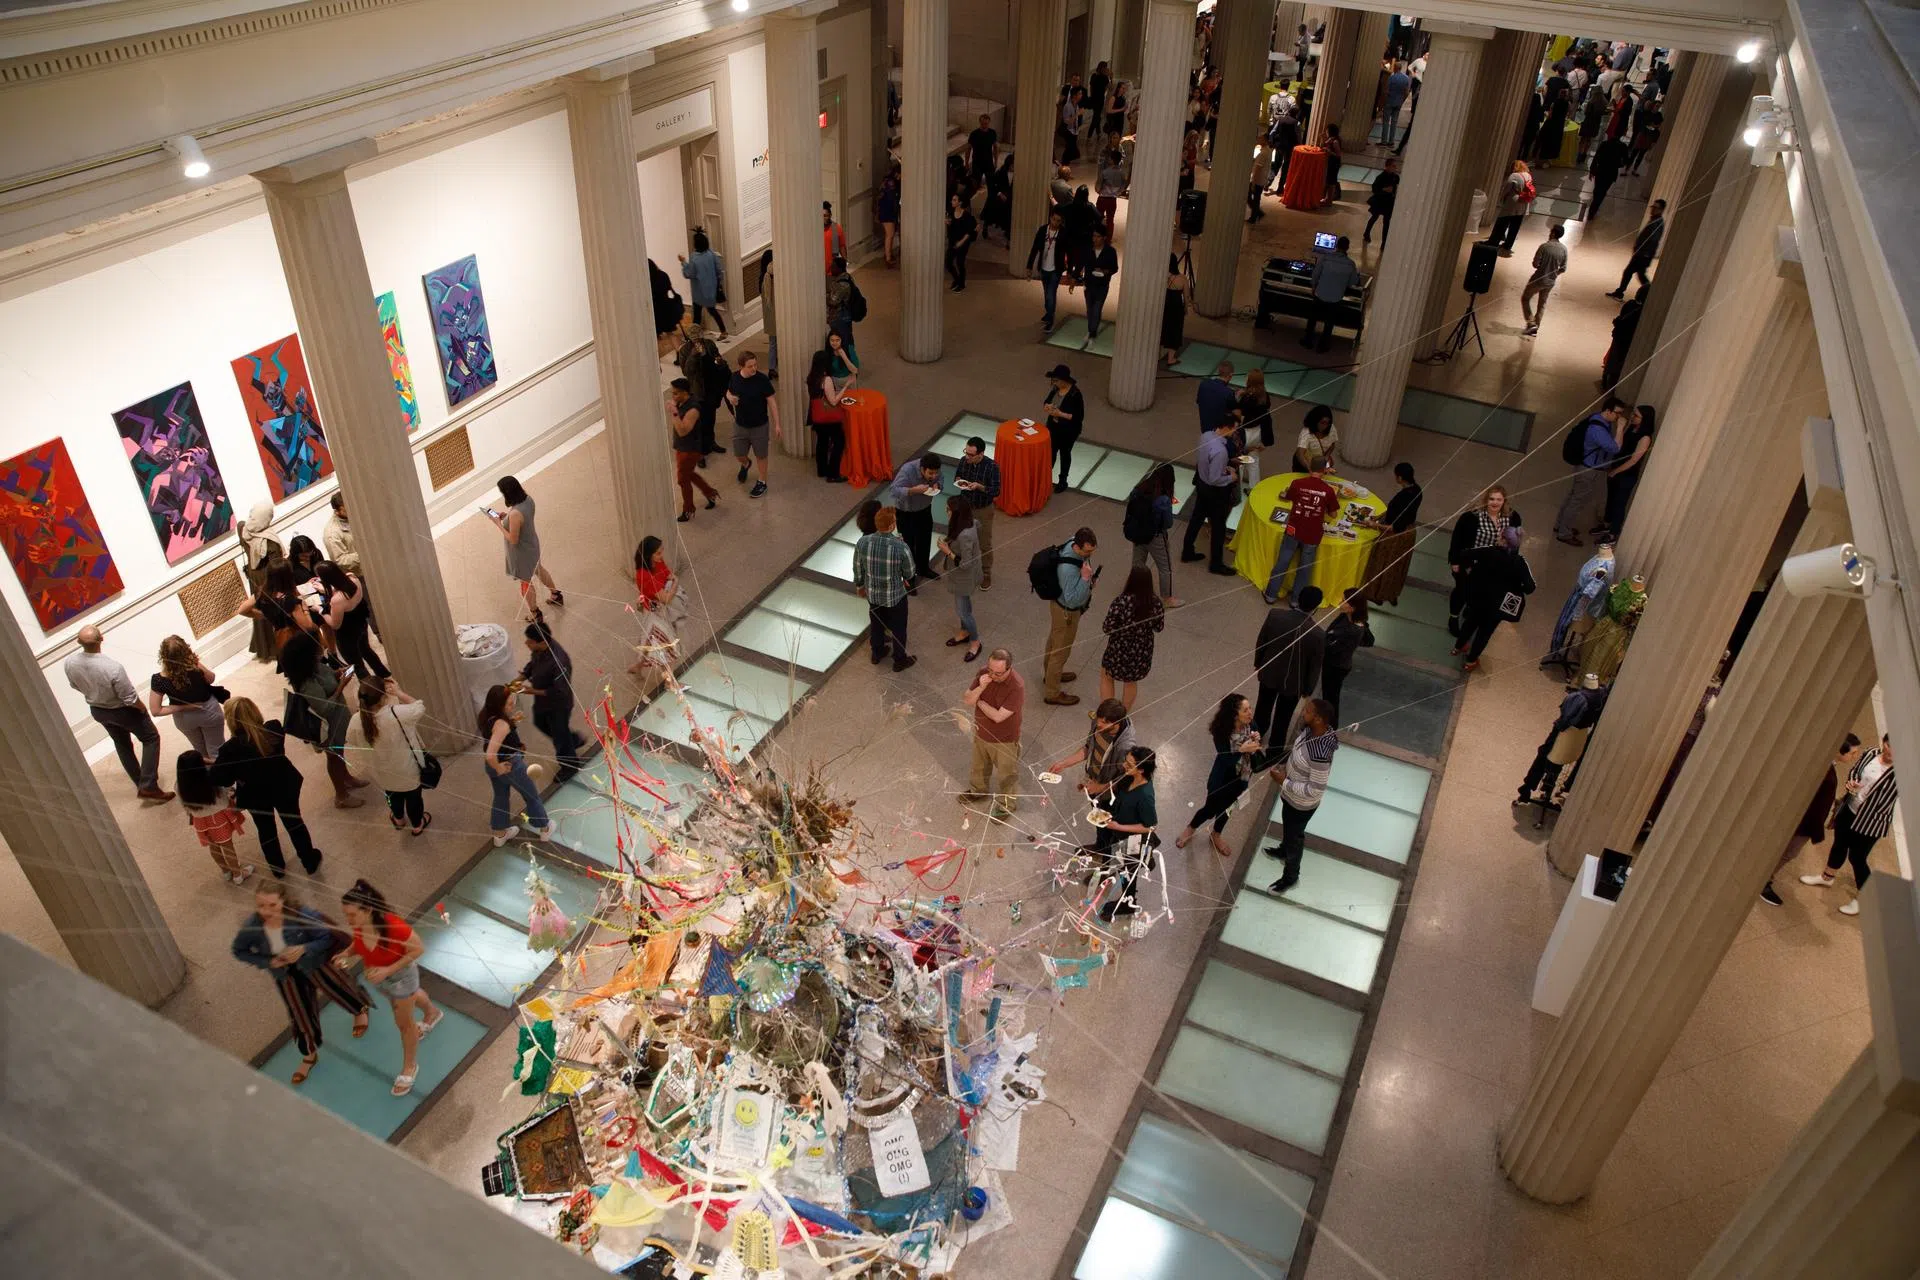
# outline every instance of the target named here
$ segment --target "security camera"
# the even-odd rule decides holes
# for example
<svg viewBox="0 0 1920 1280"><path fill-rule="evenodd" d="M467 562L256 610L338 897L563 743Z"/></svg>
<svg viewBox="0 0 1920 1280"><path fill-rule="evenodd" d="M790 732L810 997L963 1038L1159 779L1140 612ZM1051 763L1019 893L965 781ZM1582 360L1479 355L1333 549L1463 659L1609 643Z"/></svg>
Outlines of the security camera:
<svg viewBox="0 0 1920 1280"><path fill-rule="evenodd" d="M1822 594L1872 595L1876 584L1875 562L1859 554L1854 544L1847 543L1789 557L1781 567L1780 581L1791 595L1802 599Z"/></svg>

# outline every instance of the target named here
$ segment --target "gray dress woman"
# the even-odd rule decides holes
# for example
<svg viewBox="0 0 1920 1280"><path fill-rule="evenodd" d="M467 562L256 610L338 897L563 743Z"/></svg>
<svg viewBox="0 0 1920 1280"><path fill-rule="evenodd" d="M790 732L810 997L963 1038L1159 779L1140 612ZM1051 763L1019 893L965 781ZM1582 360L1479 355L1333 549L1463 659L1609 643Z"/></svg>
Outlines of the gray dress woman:
<svg viewBox="0 0 1920 1280"><path fill-rule="evenodd" d="M971 597L979 588L983 576L977 527L968 527L949 542L954 563L941 576L954 598L954 605L959 626L975 644L979 643L980 633L973 615Z"/></svg>
<svg viewBox="0 0 1920 1280"><path fill-rule="evenodd" d="M530 495L509 510L520 512L522 519L518 541L505 543L506 571L510 577L520 582L532 582L541 559L540 546L535 523L536 502Z"/></svg>

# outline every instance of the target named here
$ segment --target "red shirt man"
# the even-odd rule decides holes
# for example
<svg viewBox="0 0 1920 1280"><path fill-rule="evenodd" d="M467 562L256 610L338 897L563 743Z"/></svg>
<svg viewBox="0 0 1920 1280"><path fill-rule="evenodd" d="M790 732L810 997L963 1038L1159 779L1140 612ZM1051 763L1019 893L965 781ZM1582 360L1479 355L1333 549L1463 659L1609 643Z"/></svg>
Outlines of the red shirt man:
<svg viewBox="0 0 1920 1280"><path fill-rule="evenodd" d="M1293 481L1286 492L1285 499L1291 504L1285 528L1286 533L1303 545L1316 546L1321 542L1327 517L1338 509L1338 493L1320 477L1325 469L1325 459L1317 457L1312 460L1310 472Z"/></svg>

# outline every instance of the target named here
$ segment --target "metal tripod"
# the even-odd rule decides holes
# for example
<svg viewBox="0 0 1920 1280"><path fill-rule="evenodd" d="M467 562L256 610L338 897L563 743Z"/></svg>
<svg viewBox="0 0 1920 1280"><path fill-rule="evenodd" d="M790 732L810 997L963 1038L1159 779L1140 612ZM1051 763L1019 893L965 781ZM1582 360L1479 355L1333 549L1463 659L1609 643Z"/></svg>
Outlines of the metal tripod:
<svg viewBox="0 0 1920 1280"><path fill-rule="evenodd" d="M1454 327L1444 349L1436 353L1436 359L1442 361L1451 359L1463 349L1470 335L1482 357L1486 355L1477 319L1476 304L1478 295L1469 293L1469 306Z"/></svg>

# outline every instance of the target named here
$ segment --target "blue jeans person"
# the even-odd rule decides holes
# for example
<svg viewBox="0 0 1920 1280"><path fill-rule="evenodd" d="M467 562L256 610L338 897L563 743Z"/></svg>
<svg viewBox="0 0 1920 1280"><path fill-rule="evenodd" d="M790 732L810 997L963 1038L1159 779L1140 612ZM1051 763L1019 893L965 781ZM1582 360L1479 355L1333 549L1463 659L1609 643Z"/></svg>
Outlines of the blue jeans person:
<svg viewBox="0 0 1920 1280"><path fill-rule="evenodd" d="M1049 331L1054 328L1057 291L1062 273L1058 270L1051 271L1041 270L1038 273L1042 284L1044 304L1043 327Z"/></svg>
<svg viewBox="0 0 1920 1280"><path fill-rule="evenodd" d="M1089 339L1096 337L1100 330L1102 314L1107 297L1107 289L1097 290L1087 289L1085 296L1087 330Z"/></svg>
<svg viewBox="0 0 1920 1280"><path fill-rule="evenodd" d="M1293 534L1285 534L1264 591L1265 600L1271 605L1277 601L1281 586L1289 567L1297 554L1300 562L1299 572L1295 579L1295 594L1311 582L1319 544L1302 543Z"/></svg>
<svg viewBox="0 0 1920 1280"><path fill-rule="evenodd" d="M980 635L973 611L970 595L954 595L953 600L959 627L965 632L969 640L978 642Z"/></svg>
<svg viewBox="0 0 1920 1280"><path fill-rule="evenodd" d="M540 798L538 789L527 772L524 756L516 754L508 758L509 770L504 774L496 773L490 765L487 771L492 790L490 822L492 832L502 832L512 825L512 793L517 791L525 803L525 813L533 827L544 830L551 822Z"/></svg>

